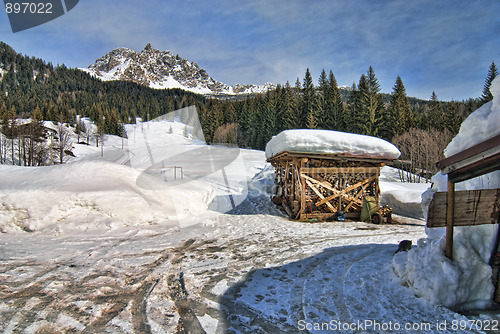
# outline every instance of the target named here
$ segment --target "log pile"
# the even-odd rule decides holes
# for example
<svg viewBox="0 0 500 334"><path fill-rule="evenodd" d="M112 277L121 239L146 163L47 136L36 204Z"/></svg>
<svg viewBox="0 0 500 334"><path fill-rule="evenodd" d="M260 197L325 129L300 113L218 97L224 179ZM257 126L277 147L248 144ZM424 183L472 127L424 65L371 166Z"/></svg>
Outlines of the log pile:
<svg viewBox="0 0 500 334"><path fill-rule="evenodd" d="M272 198L273 202L281 206L290 218L303 221L314 220L331 220L341 216L351 219L359 219L364 196L375 196L378 208L380 191L379 183L380 167L390 160L369 157L349 156L341 155L289 152L284 152L267 160L275 167L275 191Z"/></svg>

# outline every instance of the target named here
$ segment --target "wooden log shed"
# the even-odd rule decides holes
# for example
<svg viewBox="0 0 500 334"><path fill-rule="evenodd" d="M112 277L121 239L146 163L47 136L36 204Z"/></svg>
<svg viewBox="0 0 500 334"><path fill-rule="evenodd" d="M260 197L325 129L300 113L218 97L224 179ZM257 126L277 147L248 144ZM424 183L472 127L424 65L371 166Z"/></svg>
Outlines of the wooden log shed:
<svg viewBox="0 0 500 334"><path fill-rule="evenodd" d="M345 213L345 218L359 220L363 203L363 198L368 195L374 197L378 209L380 191L379 182L380 168L396 159L390 159L373 156L357 156L338 154L293 152L285 151L267 159L275 168L275 189L272 199L275 204L281 205L291 219L303 221L317 220L321 221L332 220L338 217L340 213Z"/></svg>

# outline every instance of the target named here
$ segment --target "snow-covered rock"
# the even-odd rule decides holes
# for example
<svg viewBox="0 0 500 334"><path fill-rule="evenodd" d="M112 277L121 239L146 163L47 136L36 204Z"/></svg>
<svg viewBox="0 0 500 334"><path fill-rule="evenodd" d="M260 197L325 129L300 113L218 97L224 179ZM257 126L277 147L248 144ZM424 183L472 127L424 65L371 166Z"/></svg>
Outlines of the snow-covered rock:
<svg viewBox="0 0 500 334"><path fill-rule="evenodd" d="M369 156L381 158L395 159L400 156L400 152L397 147L390 143L377 137L327 130L303 129L297 129L293 130L286 130L273 137L266 146L266 159L286 151L316 153L341 154L350 155Z"/></svg>
<svg viewBox="0 0 500 334"><path fill-rule="evenodd" d="M445 228L438 228L426 229L427 236L426 240L420 240L418 246L407 253L398 253L393 260L393 266L397 275L401 278L404 284L414 289L418 296L422 296L436 304L441 304L452 309L471 308L481 308L490 306L494 289L492 282L492 272L489 263L498 229L498 225L479 225L481 226L454 227L453 262L444 256L445 240ZM459 133L448 146L445 151L445 156L450 156L475 145L500 133L500 77L492 83L491 89L494 99L475 111L463 122ZM456 190L491 189L500 188L500 170L479 177L456 184ZM434 193L438 191L447 191L447 177L439 172L431 178L434 185L422 195L422 204L425 214Z"/></svg>

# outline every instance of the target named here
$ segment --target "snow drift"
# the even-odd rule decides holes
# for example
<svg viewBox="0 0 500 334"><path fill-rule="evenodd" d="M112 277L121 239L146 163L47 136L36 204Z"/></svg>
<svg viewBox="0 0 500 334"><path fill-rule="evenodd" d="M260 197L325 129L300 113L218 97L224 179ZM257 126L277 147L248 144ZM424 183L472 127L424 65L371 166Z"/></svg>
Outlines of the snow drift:
<svg viewBox="0 0 500 334"><path fill-rule="evenodd" d="M273 137L266 145L266 159L286 151L316 153L340 154L353 155L367 155L382 158L395 159L400 156L400 151L392 144L382 139L370 136L327 130L303 129L297 129L293 130L286 130Z"/></svg>
<svg viewBox="0 0 500 334"><path fill-rule="evenodd" d="M425 183L407 183L401 182L397 169L389 166L385 166L381 168L381 172L379 180L381 192L380 205L388 205L393 209L393 213L399 215L418 219L423 218L421 203L421 196L427 189L429 185Z"/></svg>
<svg viewBox="0 0 500 334"><path fill-rule="evenodd" d="M140 171L129 167L107 162L90 161L47 167L29 168L10 166L0 166L0 231L4 232L21 231L33 231L51 227L59 229L72 228L82 229L93 228L117 228L125 226L135 226L161 223L178 225L178 219L196 216L207 211L208 207L214 196L212 187L203 182L195 181L179 184L173 181L167 182L152 176L143 176L142 181L156 185L150 191L136 184ZM164 187L159 191L159 183Z"/></svg>
<svg viewBox="0 0 500 334"><path fill-rule="evenodd" d="M434 303L443 305L453 309L484 308L490 305L494 288L491 280L492 272L489 263L497 233L498 225L483 225L467 227L455 227L453 248L454 262L444 256L445 240L445 228L426 229L427 239L419 241L418 246L407 253L403 252L397 254L393 260L393 266L397 275L402 279L403 283L414 289L417 295L422 296ZM495 98L471 114L463 123L459 133L448 146L445 151L445 156L450 156L475 145L500 133L500 77L492 83L490 90ZM489 189L500 188L500 171L496 171L467 181L456 183L456 190ZM447 177L438 172L432 179L434 186L422 195L422 204L425 215L434 192L447 190Z"/></svg>

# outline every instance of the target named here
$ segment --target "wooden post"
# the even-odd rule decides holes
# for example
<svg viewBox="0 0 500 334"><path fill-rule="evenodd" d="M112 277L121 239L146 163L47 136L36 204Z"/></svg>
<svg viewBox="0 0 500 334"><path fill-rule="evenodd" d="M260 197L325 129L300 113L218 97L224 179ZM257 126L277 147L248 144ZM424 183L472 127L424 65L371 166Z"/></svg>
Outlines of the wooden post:
<svg viewBox="0 0 500 334"><path fill-rule="evenodd" d="M489 263L492 268L492 281L495 287L494 298L495 302L500 303L500 282L499 278L500 258L500 252L498 251L500 243L500 227L497 230L497 235L494 246L493 251ZM500 224L500 218L499 216L497 224Z"/></svg>
<svg viewBox="0 0 500 334"><path fill-rule="evenodd" d="M301 177L301 171L304 166L304 165L308 160L308 158L302 158L300 161L299 169L297 171L297 175L300 181L301 191L301 197L300 202L301 200L300 207L300 213L305 213L306 207L306 186L305 179Z"/></svg>
<svg viewBox="0 0 500 334"><path fill-rule="evenodd" d="M446 227L446 245L445 254L449 259L453 260L453 244L454 222L454 206L455 188L455 184L448 179L447 200L447 214L446 218L447 222Z"/></svg>

